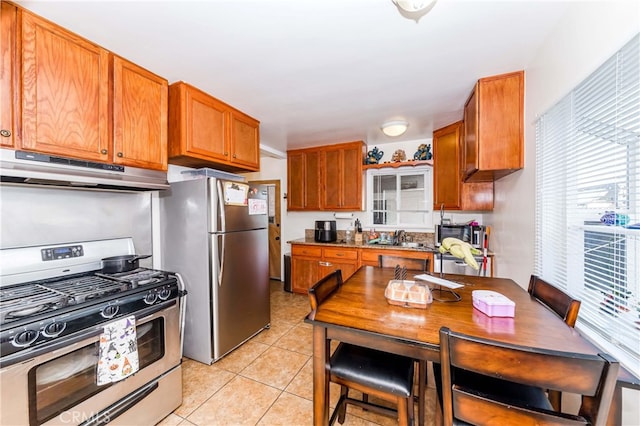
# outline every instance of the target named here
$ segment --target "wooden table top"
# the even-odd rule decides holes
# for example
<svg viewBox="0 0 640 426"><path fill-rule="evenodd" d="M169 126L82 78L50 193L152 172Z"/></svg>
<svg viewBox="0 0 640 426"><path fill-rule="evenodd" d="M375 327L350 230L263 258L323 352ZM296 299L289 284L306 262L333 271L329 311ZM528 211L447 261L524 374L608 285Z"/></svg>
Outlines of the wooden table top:
<svg viewBox="0 0 640 426"><path fill-rule="evenodd" d="M309 316L306 322L328 328L335 327L367 333L413 345L421 345L435 350L439 350L439 329L444 325L454 331L514 344L562 351L594 354L599 352L597 348L579 335L576 330L567 326L557 315L535 300L522 288L510 279L467 276L447 274L445 278L466 285L455 290L462 298L457 302L441 302L435 300L424 309L389 305L383 293L389 281L395 278L393 269L364 266L343 284L342 288L320 306L313 317ZM500 293L515 302L515 316L511 318L489 317L472 306L472 290L492 290ZM406 279L413 279L414 274L409 271Z"/></svg>

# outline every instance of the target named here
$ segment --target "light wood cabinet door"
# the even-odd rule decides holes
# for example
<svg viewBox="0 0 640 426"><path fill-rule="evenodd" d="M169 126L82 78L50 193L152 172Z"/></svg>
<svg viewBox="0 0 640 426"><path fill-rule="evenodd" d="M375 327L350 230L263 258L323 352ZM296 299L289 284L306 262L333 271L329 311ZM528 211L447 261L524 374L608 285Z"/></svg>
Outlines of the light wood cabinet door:
<svg viewBox="0 0 640 426"><path fill-rule="evenodd" d="M117 164L166 171L167 167L167 128L168 84L166 80L134 64L114 55L113 60L113 141L114 151L113 162Z"/></svg>
<svg viewBox="0 0 640 426"><path fill-rule="evenodd" d="M242 166L248 170L258 171L260 162L259 133L259 122L256 120L238 111L232 111L230 115L230 130L231 162Z"/></svg>
<svg viewBox="0 0 640 426"><path fill-rule="evenodd" d="M322 161L321 165L322 187L322 209L329 210L362 210L362 176L363 172L362 165L366 147L362 141L348 143L329 146L321 148Z"/></svg>
<svg viewBox="0 0 640 426"><path fill-rule="evenodd" d="M21 147L27 150L106 162L110 159L110 144L109 125L111 116L109 110L109 52L62 28L21 9L22 21L22 71L21 75L22 93L22 134Z"/></svg>
<svg viewBox="0 0 640 426"><path fill-rule="evenodd" d="M464 161L462 157L462 147L463 122L458 122L434 131L433 137L434 157L434 210L438 210L443 206L448 210L493 210L493 198L494 182L465 183L462 179L461 167Z"/></svg>
<svg viewBox="0 0 640 426"><path fill-rule="evenodd" d="M318 279L319 279L339 269L341 273L343 281L345 281L349 278L359 269L357 264L350 262L325 261L321 261L320 264L318 274Z"/></svg>
<svg viewBox="0 0 640 426"><path fill-rule="evenodd" d="M364 158L365 145L361 142L357 142L344 148L342 152L343 166L341 179L342 209L349 210L362 210L362 185L363 171L362 167Z"/></svg>
<svg viewBox="0 0 640 426"><path fill-rule="evenodd" d="M464 141L464 180L468 182L480 182L493 181L520 169L524 166L524 71L511 73L479 79L465 107L464 114L465 128Z"/></svg>
<svg viewBox="0 0 640 426"><path fill-rule="evenodd" d="M305 153L301 151L297 151L295 152L289 152L287 156L287 211L304 210L305 206Z"/></svg>
<svg viewBox="0 0 640 426"><path fill-rule="evenodd" d="M17 81L19 60L17 56L16 34L17 16L17 8L4 1L0 3L0 146L7 148L14 148L16 139L18 141L18 118L20 113Z"/></svg>
<svg viewBox="0 0 640 426"><path fill-rule="evenodd" d="M359 268L359 260L358 249L351 249L339 247L328 247L323 249L323 255L321 263L320 261L319 279L334 271L340 269L341 271L343 280L345 280L352 276Z"/></svg>
<svg viewBox="0 0 640 426"><path fill-rule="evenodd" d="M311 259L292 257L292 291L297 293L306 294L308 293L308 289L314 285L317 281L319 276L320 261Z"/></svg>
<svg viewBox="0 0 640 426"><path fill-rule="evenodd" d="M460 198L461 181L460 164L460 142L462 122L458 122L444 128L434 131L433 136L434 170L434 210L439 210L443 204L445 209L458 209L461 207Z"/></svg>
<svg viewBox="0 0 640 426"><path fill-rule="evenodd" d="M202 91L183 82L177 82L170 85L169 90L169 156L174 163L189 167L204 167L212 161L228 162L229 157L228 134L228 110L225 104Z"/></svg>
<svg viewBox="0 0 640 426"><path fill-rule="evenodd" d="M320 152L317 150L295 150L288 152L287 159L287 178L288 182L287 205L287 210L293 211L300 210L320 210Z"/></svg>
<svg viewBox="0 0 640 426"><path fill-rule="evenodd" d="M343 178L343 153L341 148L326 148L321 151L322 159L322 168L323 172L322 176L323 182L322 205L323 209L329 209L338 210L342 209L342 194L341 194Z"/></svg>
<svg viewBox="0 0 640 426"><path fill-rule="evenodd" d="M169 162L188 167L210 167L234 172L239 171L259 171L259 121L239 111L199 89L184 82L176 82L169 86Z"/></svg>
<svg viewBox="0 0 640 426"><path fill-rule="evenodd" d="M319 246L293 244L291 248L291 267L292 291L298 293L307 294L309 288L315 284L319 278L319 273L320 263L322 259L322 248Z"/></svg>

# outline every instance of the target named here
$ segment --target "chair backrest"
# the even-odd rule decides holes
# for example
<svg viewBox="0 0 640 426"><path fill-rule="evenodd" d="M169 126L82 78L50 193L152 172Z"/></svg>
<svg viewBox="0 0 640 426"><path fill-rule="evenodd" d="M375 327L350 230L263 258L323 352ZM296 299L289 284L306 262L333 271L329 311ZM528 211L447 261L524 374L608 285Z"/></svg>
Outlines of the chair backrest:
<svg viewBox="0 0 640 426"><path fill-rule="evenodd" d="M382 255L378 255L378 261L379 267L388 268L394 268L398 265L401 267L405 267L410 270L423 271L428 271L429 265L429 259L424 259L406 258L398 256Z"/></svg>
<svg viewBox="0 0 640 426"><path fill-rule="evenodd" d="M574 328L577 318L581 303L579 300L573 298L561 290L533 274L530 279L528 290L529 294L548 307L563 319L567 325Z"/></svg>
<svg viewBox="0 0 640 426"><path fill-rule="evenodd" d="M314 312L320 304L324 302L324 301L343 284L341 270L338 269L325 276L313 285L308 292L311 308Z"/></svg>
<svg viewBox="0 0 640 426"><path fill-rule="evenodd" d="M560 424L575 425L582 424L605 425L616 382L619 363L607 354L588 355L512 345L457 333L443 326L440 330L440 357L442 371L443 413L446 425L452 424L453 418L479 425L486 424L530 424L532 419L537 424ZM472 388L456 385L456 369L463 369L485 376L484 380L499 379L544 389L549 389L582 395L582 403L577 416L528 406L521 406L516 403L495 398L488 392L474 393Z"/></svg>

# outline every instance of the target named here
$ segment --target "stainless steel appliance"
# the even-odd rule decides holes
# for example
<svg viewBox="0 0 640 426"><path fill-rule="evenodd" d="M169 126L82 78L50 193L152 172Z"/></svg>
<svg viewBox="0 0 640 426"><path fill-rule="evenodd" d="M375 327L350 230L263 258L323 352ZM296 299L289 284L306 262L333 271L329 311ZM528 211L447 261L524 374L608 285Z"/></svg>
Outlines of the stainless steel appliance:
<svg viewBox="0 0 640 426"><path fill-rule="evenodd" d="M491 257L486 257L486 270L483 266L484 255L473 256L480 267L478 272L466 264L463 259L460 259L448 254L443 255L439 253L434 253L434 273L438 273L442 270L445 274L447 273L464 275L468 275L491 276Z"/></svg>
<svg viewBox="0 0 640 426"><path fill-rule="evenodd" d="M0 181L6 184L27 184L59 187L107 190L139 191L150 190L159 190L168 188L166 172L119 165L67 158L32 152L4 149L0 149Z"/></svg>
<svg viewBox="0 0 640 426"><path fill-rule="evenodd" d="M165 417L182 403L181 354L181 317L185 292L177 275L169 272L142 268L116 274L103 274L101 258L134 252L132 238L6 249L0 250L1 273L0 280L0 425L40 425L99 424L110 422L115 425L153 424ZM98 364L105 360L99 356L101 341L106 328L131 315L135 318L136 339L130 341L129 350L137 353L140 370L125 378L105 384L98 384Z"/></svg>
<svg viewBox="0 0 640 426"><path fill-rule="evenodd" d="M314 242L334 242L337 240L336 221L334 220L322 220L320 221L315 221Z"/></svg>
<svg viewBox="0 0 640 426"><path fill-rule="evenodd" d="M268 259L268 241L267 190L265 186L207 177L172 183L170 190L160 193L161 231L163 260L163 267L180 272L190 296L190 302L186 311L184 354L189 358L208 364L216 361L262 330L270 326L270 301Z"/></svg>
<svg viewBox="0 0 640 426"><path fill-rule="evenodd" d="M435 238L436 246L440 246L442 239L449 237L453 237L469 243L474 247L478 248L482 248L483 246L486 227L481 225L459 224L442 224L436 226Z"/></svg>

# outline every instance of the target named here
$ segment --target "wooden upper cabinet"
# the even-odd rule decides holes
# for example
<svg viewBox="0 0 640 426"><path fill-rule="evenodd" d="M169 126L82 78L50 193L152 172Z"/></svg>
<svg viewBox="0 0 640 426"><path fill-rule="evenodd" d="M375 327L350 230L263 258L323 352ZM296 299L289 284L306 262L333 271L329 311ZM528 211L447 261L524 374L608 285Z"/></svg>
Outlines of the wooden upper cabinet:
<svg viewBox="0 0 640 426"><path fill-rule="evenodd" d="M227 161L229 157L228 141L225 137L227 130L227 112L225 104L202 91L185 83L180 82L169 85L169 156L173 161L192 162L210 161L212 159Z"/></svg>
<svg viewBox="0 0 640 426"><path fill-rule="evenodd" d="M230 114L230 162L251 170L259 170L260 161L259 150L259 122L237 110L232 110Z"/></svg>
<svg viewBox="0 0 640 426"><path fill-rule="evenodd" d="M62 28L21 9L22 19L22 73L21 77L22 91L22 133L21 148L28 150L106 162L110 157L109 112L109 52Z"/></svg>
<svg viewBox="0 0 640 426"><path fill-rule="evenodd" d="M524 167L524 71L511 73L479 79L465 106L464 113L464 153L463 174L465 182L481 182L494 181Z"/></svg>
<svg viewBox="0 0 640 426"><path fill-rule="evenodd" d="M168 100L168 84L166 80L134 64L114 55L113 60L113 137L114 163L130 166L167 171L167 122Z"/></svg>
<svg viewBox="0 0 640 426"><path fill-rule="evenodd" d="M494 186L493 182L467 183L463 182L461 173L462 163L462 137L464 126L463 122L458 122L434 131L433 138L434 162L434 210L439 210L443 205L446 210L493 210L493 194Z"/></svg>
<svg viewBox="0 0 640 426"><path fill-rule="evenodd" d="M362 168L364 156L366 152L366 145L361 141L352 142L324 147L320 150L321 156L321 180L324 191L322 199L322 208L326 210L362 210Z"/></svg>
<svg viewBox="0 0 640 426"><path fill-rule="evenodd" d="M288 183L287 209L312 211L327 210L362 210L362 185L363 161L367 146L361 141L287 151L288 165L287 175Z"/></svg>
<svg viewBox="0 0 640 426"><path fill-rule="evenodd" d="M287 210L320 210L320 152L317 150L297 150L288 152L287 159L287 184L288 188L287 201Z"/></svg>
<svg viewBox="0 0 640 426"><path fill-rule="evenodd" d="M259 171L259 122L254 119L199 89L184 82L175 82L169 86L169 162L188 167L211 167L231 171Z"/></svg>
<svg viewBox="0 0 640 426"><path fill-rule="evenodd" d="M20 62L17 53L16 35L17 15L17 8L4 1L0 3L0 146L7 148L14 148L16 140L19 140L17 121L20 113L17 81L19 70L18 66Z"/></svg>

